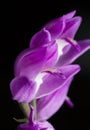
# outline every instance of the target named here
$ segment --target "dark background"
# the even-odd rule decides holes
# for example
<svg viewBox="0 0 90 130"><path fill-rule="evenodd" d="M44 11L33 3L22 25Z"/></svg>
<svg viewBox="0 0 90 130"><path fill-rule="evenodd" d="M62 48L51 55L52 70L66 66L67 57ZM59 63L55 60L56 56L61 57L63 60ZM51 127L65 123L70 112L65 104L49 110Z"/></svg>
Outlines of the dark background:
<svg viewBox="0 0 90 130"><path fill-rule="evenodd" d="M0 129L5 130L15 130L18 124L13 119L13 117L20 118L18 117L23 117L23 115L18 106L16 102L12 100L12 98L11 93L9 88L9 84L14 75L13 72L13 67L16 57L21 51L29 46L29 43L30 39L33 35L35 33L40 30L40 29L44 24L50 20L61 16L64 14L69 12L73 10L77 10L77 11L76 15L80 15L83 19L82 23L79 29L75 38L76 39L78 40L83 39L90 38L90 10L89 3L85 0L84 2L68 0L56 0L50 1L52 0L37 1L31 0L31 2L19 2L19 3L14 1L12 2L4 2L0 4L1 5L0 10L1 8L0 15L0 23L1 21L0 28L0 37L1 35L0 42L0 90ZM75 130L82 129L89 130L90 128L90 74L90 51L87 51L87 52L75 61L75 63L80 64L82 69L81 70L78 75L76 75L74 80L71 85L69 92L69 95L76 106L72 109L70 109L65 103L62 107L53 117L48 120L52 123L56 130Z"/></svg>

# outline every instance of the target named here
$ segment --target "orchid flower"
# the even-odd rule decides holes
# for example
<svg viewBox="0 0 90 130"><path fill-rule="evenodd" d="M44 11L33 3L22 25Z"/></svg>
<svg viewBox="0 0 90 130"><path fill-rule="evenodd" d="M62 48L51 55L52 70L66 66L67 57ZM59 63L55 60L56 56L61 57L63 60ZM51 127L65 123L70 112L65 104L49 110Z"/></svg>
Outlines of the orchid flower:
<svg viewBox="0 0 90 130"><path fill-rule="evenodd" d="M56 65L57 66L65 66L74 62L76 58L78 58L80 56L89 49L90 49L90 39L83 40L79 41L77 41L73 39L81 23L82 19L80 16L76 17L72 17L75 15L76 11L73 11L61 17L51 21L43 27L49 32L51 37L51 41L56 41L56 42L58 46L58 59ZM47 119L51 117L62 105L66 100L70 107L74 106L73 105L69 98L66 96L68 92L69 85L72 80L72 78L70 82L69 80L66 85L65 83L65 87L63 87L57 90L51 94L48 95L38 99L37 102L37 112L39 119L44 118L42 119ZM34 35L30 42L31 48L36 48L38 46L42 46L42 44L39 44L35 41L37 41L39 35L40 36L41 35L41 31L40 31ZM49 108L53 108L51 109L49 111ZM58 101L59 99L59 103ZM48 113L45 113L46 112Z"/></svg>
<svg viewBox="0 0 90 130"><path fill-rule="evenodd" d="M77 58L89 49L90 49L90 39L79 41L74 40L74 37L81 23L81 18L80 16L76 16L74 17L76 11L73 11L61 17L51 21L45 25L42 29L33 36L30 41L30 47L20 54L17 58L15 64L15 78L11 81L10 86L11 92L14 100L16 100L20 103L21 102L26 103L30 103L34 100L36 100L37 110L37 114L38 120L46 120L49 118L61 107L65 100L67 100L69 104L70 102L69 98L67 98L67 94L69 89L69 87L74 77L80 70L80 66L78 65L72 64L75 60ZM48 109L51 108L50 110Z"/></svg>
<svg viewBox="0 0 90 130"><path fill-rule="evenodd" d="M58 51L57 64L59 66L68 65L66 64L71 64L73 62L80 56L89 49L90 49L90 39L82 40L79 41L75 40L74 39L76 32L77 32L82 20L83 19L79 16L75 16L74 18L74 16L76 12L77 11L73 11L69 13L64 15L61 17L51 21L44 25L44 27L38 32L33 36L30 42L30 48L37 48L37 47L49 45L50 43L54 41L58 46L58 50L56 51Z"/></svg>
<svg viewBox="0 0 90 130"><path fill-rule="evenodd" d="M16 72L15 70L16 77L12 80L10 85L12 94L13 95L13 99L18 101L19 102L28 102L28 103L32 101L33 99L37 99L50 94L51 93L62 87L65 83L75 75L80 69L79 65L69 65L62 67L56 67L58 66L52 67L52 65L55 60L56 56L56 52L53 54L53 50L51 49L50 51L50 46L46 46L48 47L42 47L32 51L28 50L27 50L22 54L19 56L16 62L15 68ZM50 58L50 59L48 58L49 56ZM52 44L51 47L52 48ZM49 53L48 51L49 49ZM53 55L52 57L52 53Z"/></svg>
<svg viewBox="0 0 90 130"><path fill-rule="evenodd" d="M31 112L30 111L29 122L28 123L20 124L17 129L18 130L54 130L53 126L47 121L36 121L34 118L34 110L32 106L30 106Z"/></svg>

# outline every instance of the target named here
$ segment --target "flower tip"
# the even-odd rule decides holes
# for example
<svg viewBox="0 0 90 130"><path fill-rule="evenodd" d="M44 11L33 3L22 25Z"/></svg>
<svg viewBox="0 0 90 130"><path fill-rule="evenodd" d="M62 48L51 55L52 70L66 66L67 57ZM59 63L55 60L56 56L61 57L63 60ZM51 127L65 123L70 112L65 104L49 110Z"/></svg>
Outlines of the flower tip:
<svg viewBox="0 0 90 130"><path fill-rule="evenodd" d="M74 10L70 12L73 13L75 15L76 14L76 10Z"/></svg>
<svg viewBox="0 0 90 130"><path fill-rule="evenodd" d="M76 65L78 66L78 70L80 71L81 69L80 65Z"/></svg>
<svg viewBox="0 0 90 130"><path fill-rule="evenodd" d="M73 67L75 67L76 70L80 71L81 69L80 65L76 64L74 64Z"/></svg>
<svg viewBox="0 0 90 130"><path fill-rule="evenodd" d="M64 15L67 19L69 19L73 17L76 13L76 10L72 10L74 11L71 11L68 13Z"/></svg>
<svg viewBox="0 0 90 130"><path fill-rule="evenodd" d="M74 104L69 97L66 97L65 101L67 105L71 108L75 107L74 106Z"/></svg>

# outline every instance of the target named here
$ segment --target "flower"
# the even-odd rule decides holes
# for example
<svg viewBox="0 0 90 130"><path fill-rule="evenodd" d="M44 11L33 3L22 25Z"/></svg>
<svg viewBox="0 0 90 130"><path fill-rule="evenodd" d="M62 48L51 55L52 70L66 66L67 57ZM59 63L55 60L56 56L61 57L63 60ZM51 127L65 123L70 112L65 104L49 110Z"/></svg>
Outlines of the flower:
<svg viewBox="0 0 90 130"><path fill-rule="evenodd" d="M69 89L69 87L74 77L80 70L80 66L78 65L72 64L75 60L77 58L89 49L90 49L90 39L83 40L79 41L74 40L74 37L81 23L82 19L79 15L74 17L76 11L73 11L61 17L51 21L44 26L41 30L34 35L30 41L30 47L20 54L17 58L15 64L15 78L11 81L10 86L11 92L13 96L13 99L18 101L19 102L24 102L29 103L33 100L35 99L37 104L37 111L38 119L43 120L45 120L49 118L61 107L65 100L67 100L69 104L70 102L69 98L67 98L67 94ZM44 114L46 110L47 114ZM57 101L60 100L60 102ZM51 110L48 109L51 108Z"/></svg>
<svg viewBox="0 0 90 130"><path fill-rule="evenodd" d="M20 124L17 129L18 130L54 130L53 126L47 121L38 121L34 120L34 110L32 106L30 106L31 110L30 117L29 118L29 122L28 123Z"/></svg>
<svg viewBox="0 0 90 130"><path fill-rule="evenodd" d="M33 36L30 42L30 48L37 48L37 47L49 45L50 43L54 41L58 46L58 50L56 51L58 51L57 64L59 66L68 65L66 64L71 64L73 62L80 56L89 49L90 49L90 39L82 40L78 41L74 40L75 35L81 23L82 19L80 16L75 16L74 18L74 16L76 12L77 11L73 11L69 13L64 15L61 17L51 21L44 25L44 27L38 32ZM47 36L46 34L45 32L47 32Z"/></svg>
<svg viewBox="0 0 90 130"><path fill-rule="evenodd" d="M52 51L54 50L50 50L50 46L46 46L48 47L42 47L32 51L33 50L27 50L19 56L18 60L16 61L15 70L16 77L11 81L10 86L13 97L13 99L18 101L19 102L30 102L34 99L37 99L44 96L48 95L53 92L62 87L65 83L66 82L76 74L80 69L81 68L77 65L70 65L63 67L56 67L58 66L52 67L52 65L55 60L54 55L52 57ZM50 59L48 59L48 54L50 57ZM56 55L56 52L53 53ZM49 49L49 53L48 51ZM51 57L50 55L51 53Z"/></svg>
<svg viewBox="0 0 90 130"><path fill-rule="evenodd" d="M55 41L55 42L58 46L58 56L56 66L63 66L63 67L74 62L76 59L89 49L90 49L90 39L83 40L79 41L74 40L75 35L81 23L82 19L80 16L72 17L75 15L76 11L73 11L69 13L65 15L64 15L61 17L51 21L44 26L44 30L45 28L49 33L49 38L51 35L51 41ZM47 119L51 117L62 105L65 102L63 101L67 101L69 105L73 106L73 105L70 100L67 96L68 90L73 78L69 79L64 85L54 92L46 96L42 97L37 100L37 110L38 118L41 119ZM36 42L38 38L41 34L43 29L40 30L42 31L40 31L33 36L30 42L30 47L32 48L36 48L38 47L47 45L48 42L45 42L44 44L40 44L42 43L41 38L41 39L39 39L41 42L39 45L38 43L40 42ZM45 113L46 111L47 113L47 114ZM48 109L51 108L50 110Z"/></svg>

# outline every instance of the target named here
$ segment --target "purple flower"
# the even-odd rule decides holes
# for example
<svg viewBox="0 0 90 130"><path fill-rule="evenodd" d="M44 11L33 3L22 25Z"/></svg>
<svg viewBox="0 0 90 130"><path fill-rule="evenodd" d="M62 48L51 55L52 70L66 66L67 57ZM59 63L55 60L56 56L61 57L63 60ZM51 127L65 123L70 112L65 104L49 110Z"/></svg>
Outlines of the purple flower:
<svg viewBox="0 0 90 130"><path fill-rule="evenodd" d="M15 63L15 78L11 81L10 86L11 92L13 96L13 99L18 101L19 102L26 102L30 103L31 101L35 99L36 100L37 110L38 119L43 120L45 120L52 116L61 106L67 98L67 94L69 89L70 84L72 81L75 75L79 72L80 68L79 65L71 65L72 62L90 48L90 39L87 40L77 41L74 40L74 37L80 25L81 21L81 17L80 16L72 17L75 15L75 11L73 11L61 17L51 21L45 25L42 29L33 36L30 42L30 48L27 49L19 55ZM68 98L68 103L70 103L70 101ZM46 112L47 114L44 113Z"/></svg>
<svg viewBox="0 0 90 130"><path fill-rule="evenodd" d="M16 77L11 81L10 86L13 97L13 99L18 101L19 102L30 102L34 99L37 99L44 96L48 95L53 92L62 87L65 82L66 82L76 74L80 69L81 68L77 65L70 65L63 67L56 67L58 66L53 67L53 65L57 57L56 56L57 50L54 49L55 47L55 45L50 44L52 45L46 47L42 47L34 50L29 49L22 53L18 58L15 65L15 75ZM52 47L54 46L54 48Z"/></svg>
<svg viewBox="0 0 90 130"><path fill-rule="evenodd" d="M31 110L30 117L29 118L29 122L28 123L20 124L17 129L18 130L54 130L53 126L47 121L38 121L34 120L34 111L32 107L33 106L30 106Z"/></svg>
<svg viewBox="0 0 90 130"><path fill-rule="evenodd" d="M74 37L81 23L82 19L80 16L76 16L74 18L74 14L75 15L76 11L73 11L69 13L65 15L64 15L61 17L56 19L49 22L38 32L33 36L30 42L30 48L36 48L42 46L46 46L50 44L50 43L54 41L58 46L58 50L56 51L58 51L57 64L59 66L70 64L76 60L76 58L77 58L89 49L90 49L90 39L82 40L78 41L74 40Z"/></svg>
<svg viewBox="0 0 90 130"><path fill-rule="evenodd" d="M80 16L72 17L75 15L76 11L73 11L69 13L65 15L64 15L61 17L51 21L44 26L44 29L46 29L49 35L47 36L51 38L48 38L53 42L54 40L56 44L57 42L58 48L58 56L56 66L65 66L72 63L73 62L81 55L89 49L90 49L90 39L83 40L79 41L77 41L73 39L81 23L82 19ZM59 89L52 93L46 96L42 97L37 100L37 110L38 118L41 119L47 119L49 118L61 107L65 100L67 101L69 105L73 106L73 105L70 100L67 96L67 95L69 88L71 81L72 83L73 76L63 85L59 85L63 87L60 87ZM41 41L43 39L38 36L42 36L41 35L43 29L40 29L42 30L35 34L31 40L30 45L31 48L36 48L42 46L44 46L50 44L50 42L45 42L45 43ZM41 39L38 39L42 42L39 44L38 43L40 42L37 42L38 37ZM53 79L53 84L55 83ZM44 89L42 90L45 90L45 88L43 87ZM46 113L47 111L47 115ZM41 44L42 43L44 44Z"/></svg>

